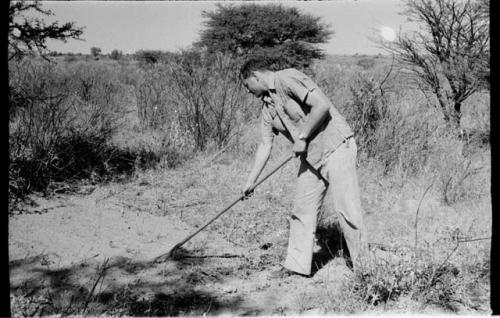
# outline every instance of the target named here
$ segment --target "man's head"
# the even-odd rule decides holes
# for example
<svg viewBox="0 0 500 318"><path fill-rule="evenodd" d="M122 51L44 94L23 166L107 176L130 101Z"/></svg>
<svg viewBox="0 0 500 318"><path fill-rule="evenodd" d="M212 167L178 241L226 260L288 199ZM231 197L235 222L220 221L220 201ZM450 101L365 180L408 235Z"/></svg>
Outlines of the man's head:
<svg viewBox="0 0 500 318"><path fill-rule="evenodd" d="M268 72L271 72L270 67L269 60L262 58L253 58L246 61L243 65L240 70L240 77L248 91L257 97L260 97L267 92L269 88L266 80Z"/></svg>

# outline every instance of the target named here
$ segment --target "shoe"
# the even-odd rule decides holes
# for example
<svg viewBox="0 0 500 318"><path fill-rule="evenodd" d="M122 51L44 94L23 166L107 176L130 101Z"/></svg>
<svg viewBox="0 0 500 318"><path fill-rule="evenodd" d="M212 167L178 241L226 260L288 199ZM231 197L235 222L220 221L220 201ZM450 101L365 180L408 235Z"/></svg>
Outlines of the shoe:
<svg viewBox="0 0 500 318"><path fill-rule="evenodd" d="M272 271L271 271L268 276L269 279L283 279L287 277L294 276L299 276L307 278L311 277L310 275L306 275L293 271L287 269L283 267L280 268Z"/></svg>

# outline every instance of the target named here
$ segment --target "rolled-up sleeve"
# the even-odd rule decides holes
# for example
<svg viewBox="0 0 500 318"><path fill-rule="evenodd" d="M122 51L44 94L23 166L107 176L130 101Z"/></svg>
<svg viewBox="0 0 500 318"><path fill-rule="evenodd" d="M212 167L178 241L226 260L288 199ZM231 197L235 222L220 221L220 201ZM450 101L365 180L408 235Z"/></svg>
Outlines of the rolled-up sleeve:
<svg viewBox="0 0 500 318"><path fill-rule="evenodd" d="M307 103L306 102L308 94L318 88L318 87L309 77L302 73L292 69L291 69L280 72L276 86L278 93L285 103L289 98L293 98L297 102L301 104Z"/></svg>

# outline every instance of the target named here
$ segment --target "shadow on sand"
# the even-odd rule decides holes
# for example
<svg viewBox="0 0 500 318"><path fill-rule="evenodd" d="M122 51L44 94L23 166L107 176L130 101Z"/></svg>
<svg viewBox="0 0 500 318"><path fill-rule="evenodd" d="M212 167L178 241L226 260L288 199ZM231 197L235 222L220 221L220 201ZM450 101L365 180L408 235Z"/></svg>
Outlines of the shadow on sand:
<svg viewBox="0 0 500 318"><path fill-rule="evenodd" d="M221 297L216 290L208 288L207 284L219 283L223 278L218 267L210 266L211 258L203 258L191 257L184 249L182 258L175 258L163 263L140 262L124 257L114 257L101 262L93 261L85 261L65 267L54 266L55 262L51 260L50 255L43 255L10 262L11 282L11 292L14 296L11 300L12 312L23 316L59 314L66 315L97 315L101 314L137 316L168 316L213 314L215 311L236 309L242 300L238 297Z"/></svg>
<svg viewBox="0 0 500 318"><path fill-rule="evenodd" d="M313 254L312 276L317 272L331 260L337 257L345 257L347 266L352 269L352 262L351 262L347 245L338 224L334 223L331 223L327 225L319 226L316 231L317 243L320 247L319 251Z"/></svg>

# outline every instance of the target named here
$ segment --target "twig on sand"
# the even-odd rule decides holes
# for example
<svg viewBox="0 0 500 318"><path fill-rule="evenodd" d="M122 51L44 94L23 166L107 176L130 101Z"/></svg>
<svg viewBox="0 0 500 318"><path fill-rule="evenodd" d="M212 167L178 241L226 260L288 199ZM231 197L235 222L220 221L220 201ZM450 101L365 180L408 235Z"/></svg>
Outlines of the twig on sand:
<svg viewBox="0 0 500 318"><path fill-rule="evenodd" d="M430 189L433 185L435 181L435 177L430 184L425 190L419 202L416 213L415 219L415 223L414 227L415 231L415 249L417 248L418 240L418 218L421 205L425 196Z"/></svg>
<svg viewBox="0 0 500 318"><path fill-rule="evenodd" d="M88 306L91 301L94 301L95 297L94 293L96 288L98 284L101 279L103 280L106 272L109 267L107 265L109 261L108 257L103 263L100 268L99 274L97 278L94 283L92 288L88 295L83 308L82 311L82 315L85 315Z"/></svg>
<svg viewBox="0 0 500 318"><path fill-rule="evenodd" d="M208 307L207 310L203 313L202 317L206 317L209 312L210 312L212 305L212 301L211 299Z"/></svg>
<svg viewBox="0 0 500 318"><path fill-rule="evenodd" d="M228 254L226 253L227 254L217 255L182 255L182 258L222 258L245 258L245 256L243 255Z"/></svg>
<svg viewBox="0 0 500 318"><path fill-rule="evenodd" d="M444 266L458 248L460 244L460 243L464 243L478 241L491 239L491 237L486 237L484 238L479 238L464 240L456 240L456 244L452 251L449 253L445 259L438 267L434 269L430 279L425 289L429 288L435 281L436 277L437 279L437 274Z"/></svg>
<svg viewBox="0 0 500 318"><path fill-rule="evenodd" d="M388 251L393 252L397 251L398 247L392 246L388 244L385 244L373 242L370 242L366 244L368 244L368 248L371 250L377 248L383 251Z"/></svg>

